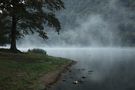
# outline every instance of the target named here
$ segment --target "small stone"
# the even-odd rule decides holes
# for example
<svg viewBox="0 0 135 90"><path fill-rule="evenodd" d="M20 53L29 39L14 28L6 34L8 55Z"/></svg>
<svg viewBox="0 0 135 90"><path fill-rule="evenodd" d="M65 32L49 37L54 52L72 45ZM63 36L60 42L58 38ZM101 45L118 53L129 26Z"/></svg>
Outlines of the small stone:
<svg viewBox="0 0 135 90"><path fill-rule="evenodd" d="M76 80L72 82L74 83L72 84L78 84L80 82Z"/></svg>
<svg viewBox="0 0 135 90"><path fill-rule="evenodd" d="M64 79L61 81L65 82L67 80Z"/></svg>
<svg viewBox="0 0 135 90"><path fill-rule="evenodd" d="M84 79L87 77L83 76L81 77Z"/></svg>

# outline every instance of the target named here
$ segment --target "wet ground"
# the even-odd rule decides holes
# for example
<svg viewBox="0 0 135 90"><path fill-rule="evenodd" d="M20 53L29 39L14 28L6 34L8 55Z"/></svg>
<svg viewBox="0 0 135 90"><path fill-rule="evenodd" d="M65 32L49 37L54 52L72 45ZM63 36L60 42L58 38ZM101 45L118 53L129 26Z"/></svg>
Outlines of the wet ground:
<svg viewBox="0 0 135 90"><path fill-rule="evenodd" d="M78 63L71 68L67 73L63 74L63 76L58 83L49 89L50 90L135 90L135 49L133 48L80 48L66 48L68 49L60 48L56 48L54 49L47 49L48 54L56 56L64 57L76 60Z"/></svg>

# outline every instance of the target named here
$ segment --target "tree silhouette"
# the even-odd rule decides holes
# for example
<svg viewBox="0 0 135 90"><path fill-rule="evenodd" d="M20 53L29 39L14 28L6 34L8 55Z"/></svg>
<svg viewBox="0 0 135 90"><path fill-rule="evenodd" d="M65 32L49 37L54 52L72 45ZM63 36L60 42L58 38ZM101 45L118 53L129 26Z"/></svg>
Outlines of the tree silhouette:
<svg viewBox="0 0 135 90"><path fill-rule="evenodd" d="M64 3L60 0L0 0L0 14L1 18L4 14L5 19L6 17L10 23L11 24L8 24L10 28L10 32L8 32L8 34L10 38L10 42L11 46L10 49L13 51L17 51L16 43L16 39L19 37L25 36L27 34L35 33L35 32L39 33L39 36L45 39L47 39L47 34L44 29L44 25L48 25L50 27L54 27L57 32L59 33L59 31L61 28L60 22L59 21L56 17L55 15L55 11L57 11L63 8L64 8ZM8 30L1 27L0 28L0 32L4 35L5 34L1 32L4 31L8 31ZM3 20L2 18L1 20ZM5 25L4 23L3 25Z"/></svg>

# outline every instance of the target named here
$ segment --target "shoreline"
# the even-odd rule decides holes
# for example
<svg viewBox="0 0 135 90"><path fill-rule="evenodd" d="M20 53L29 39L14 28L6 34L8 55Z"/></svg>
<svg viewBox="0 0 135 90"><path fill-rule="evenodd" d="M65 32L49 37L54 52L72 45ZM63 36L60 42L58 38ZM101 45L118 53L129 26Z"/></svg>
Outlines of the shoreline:
<svg viewBox="0 0 135 90"><path fill-rule="evenodd" d="M54 71L52 71L46 74L42 77L41 76L41 81L44 86L44 89L42 90L46 90L51 86L57 83L61 77L63 73L67 72L69 69L70 67L71 69L72 65L76 64L76 61L70 61L70 62L66 64L61 66L58 70Z"/></svg>
<svg viewBox="0 0 135 90"><path fill-rule="evenodd" d="M43 54L27 53L18 53L14 54L14 53L0 51L0 90L36 90L47 90L44 88L50 87L48 86L52 85L58 81L61 76L63 72L67 71L67 70L76 62L70 59L63 58L51 56Z"/></svg>

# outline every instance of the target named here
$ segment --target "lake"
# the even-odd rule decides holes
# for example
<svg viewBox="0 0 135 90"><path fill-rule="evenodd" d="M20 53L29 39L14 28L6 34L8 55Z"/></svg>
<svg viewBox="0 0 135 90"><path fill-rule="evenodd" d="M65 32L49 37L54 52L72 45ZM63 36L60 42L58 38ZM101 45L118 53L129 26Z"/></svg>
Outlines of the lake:
<svg viewBox="0 0 135 90"><path fill-rule="evenodd" d="M58 83L56 84L48 90L135 90L135 48L111 48L107 47L109 48L47 48L45 49L49 55L51 55L59 57L69 58L74 60L77 61L77 64L73 65L71 68L71 70L64 74ZM75 83L73 82L77 82L77 84Z"/></svg>

